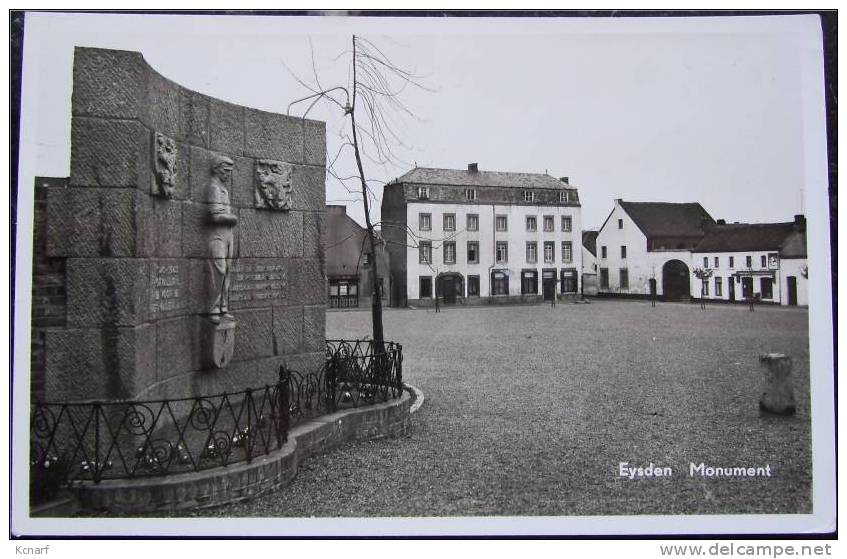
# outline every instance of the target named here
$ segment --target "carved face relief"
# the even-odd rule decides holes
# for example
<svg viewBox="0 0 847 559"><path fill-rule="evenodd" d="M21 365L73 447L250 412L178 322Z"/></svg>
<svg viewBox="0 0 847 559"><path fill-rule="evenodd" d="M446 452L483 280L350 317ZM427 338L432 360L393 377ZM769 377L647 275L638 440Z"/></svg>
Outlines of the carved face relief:
<svg viewBox="0 0 847 559"><path fill-rule="evenodd" d="M256 207L278 210L290 210L292 205L292 166L282 162L267 160L258 160L256 168L255 199Z"/></svg>
<svg viewBox="0 0 847 559"><path fill-rule="evenodd" d="M177 156L177 147L174 140L162 134L157 132L154 138L154 171L155 175L153 187L153 194L167 198L172 198L175 190L175 182L177 170L176 160Z"/></svg>

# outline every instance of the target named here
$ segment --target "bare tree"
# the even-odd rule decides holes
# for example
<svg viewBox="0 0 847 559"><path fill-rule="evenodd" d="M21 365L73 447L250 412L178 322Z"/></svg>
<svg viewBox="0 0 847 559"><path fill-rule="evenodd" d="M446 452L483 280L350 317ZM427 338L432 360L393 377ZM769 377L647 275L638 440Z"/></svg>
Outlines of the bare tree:
<svg viewBox="0 0 847 559"><path fill-rule="evenodd" d="M312 56L313 73L315 85L309 85L291 72L295 79L313 94L292 102L288 108L289 115L292 106L306 101L313 100L301 117L305 118L318 101L324 100L336 105L350 118L350 134L344 134L344 142L327 166L327 172L349 191L354 192L345 185L348 180L358 180L362 199L367 232L368 248L373 271L372 302L372 315L373 337L378 351L382 350L384 338L381 296L379 282L379 263L377 256L378 239L370 212L370 199L377 200L368 183L377 181L366 179L363 158L377 165L403 163L395 152L395 146L406 147L399 135L397 117L407 116L418 119L400 100L400 96L408 85L427 90L418 80L419 76L396 65L372 41L353 35L352 50L341 53L335 60L347 54L351 54L352 83L348 86L322 87ZM344 176L336 172L335 165L344 151L350 147L353 151L357 174Z"/></svg>

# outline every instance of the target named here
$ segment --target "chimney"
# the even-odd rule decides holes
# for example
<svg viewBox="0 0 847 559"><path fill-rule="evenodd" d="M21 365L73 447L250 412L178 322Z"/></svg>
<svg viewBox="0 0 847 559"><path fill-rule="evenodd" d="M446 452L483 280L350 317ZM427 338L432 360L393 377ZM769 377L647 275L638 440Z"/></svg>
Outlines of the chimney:
<svg viewBox="0 0 847 559"><path fill-rule="evenodd" d="M479 172L477 163L469 163L467 169L468 167L468 172L473 173L477 173Z"/></svg>
<svg viewBox="0 0 847 559"><path fill-rule="evenodd" d="M560 177L560 181L566 184L569 184L569 177L565 176L566 177Z"/></svg>
<svg viewBox="0 0 847 559"><path fill-rule="evenodd" d="M622 199L618 198L614 200L616 205L620 205L622 203Z"/></svg>
<svg viewBox="0 0 847 559"><path fill-rule="evenodd" d="M799 231L805 231L806 225L806 217L802 214L798 214L794 216L794 228Z"/></svg>
<svg viewBox="0 0 847 559"><path fill-rule="evenodd" d="M717 225L726 225L726 220L724 219L718 219L716 222Z"/></svg>

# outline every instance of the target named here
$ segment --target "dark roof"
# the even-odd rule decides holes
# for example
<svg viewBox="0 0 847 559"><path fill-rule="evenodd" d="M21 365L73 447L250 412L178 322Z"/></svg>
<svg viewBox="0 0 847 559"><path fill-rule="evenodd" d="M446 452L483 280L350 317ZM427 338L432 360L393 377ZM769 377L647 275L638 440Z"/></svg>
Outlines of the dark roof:
<svg viewBox="0 0 847 559"><path fill-rule="evenodd" d="M577 189L574 185L569 184L547 174L512 172L503 172L483 171L471 172L467 170L458 170L417 167L398 178L393 182L400 183L464 186L535 188L558 189Z"/></svg>
<svg viewBox="0 0 847 559"><path fill-rule="evenodd" d="M804 230L796 230L791 233L788 236L781 247L780 254L782 258L807 258L807 252L806 235Z"/></svg>
<svg viewBox="0 0 847 559"><path fill-rule="evenodd" d="M704 222L708 224L714 224L714 220L699 203L630 202L620 201L620 205L648 238L663 237L698 237L704 234Z"/></svg>
<svg viewBox="0 0 847 559"><path fill-rule="evenodd" d="M587 230L582 232L582 244L592 255L596 256L596 240L599 232L597 231Z"/></svg>
<svg viewBox="0 0 847 559"><path fill-rule="evenodd" d="M732 252L741 251L780 250L789 236L795 229L793 221L786 223L738 224L717 225L713 227L695 248L693 252Z"/></svg>

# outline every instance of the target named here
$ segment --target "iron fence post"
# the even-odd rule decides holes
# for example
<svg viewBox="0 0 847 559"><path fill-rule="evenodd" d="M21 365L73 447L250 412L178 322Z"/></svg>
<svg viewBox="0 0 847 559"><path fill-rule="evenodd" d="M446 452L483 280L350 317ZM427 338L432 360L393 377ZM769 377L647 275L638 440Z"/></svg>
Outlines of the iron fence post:
<svg viewBox="0 0 847 559"><path fill-rule="evenodd" d="M331 357L330 357L326 372L326 396L328 403L328 407L330 412L336 411L336 387L337 377L338 355L335 351Z"/></svg>
<svg viewBox="0 0 847 559"><path fill-rule="evenodd" d="M402 344L397 344L395 351L395 359L397 374L397 385L398 393L402 393L403 388L402 369L402 363L403 359L402 350Z"/></svg>
<svg viewBox="0 0 847 559"><path fill-rule="evenodd" d="M94 405L95 423L95 441L94 460L94 464L90 465L92 473L93 481L97 484L100 480L99 460L100 454L100 412L101 404L97 401Z"/></svg>
<svg viewBox="0 0 847 559"><path fill-rule="evenodd" d="M252 440L253 436L251 422L251 409L253 400L252 397L252 389L248 388L245 392L245 402L247 406L247 425L242 436L245 442L245 450L247 462L250 463L252 459Z"/></svg>
<svg viewBox="0 0 847 559"><path fill-rule="evenodd" d="M280 369L279 401L280 410L279 412L280 424L278 435L279 446L281 449L282 443L287 442L290 423L290 374L283 364Z"/></svg>

